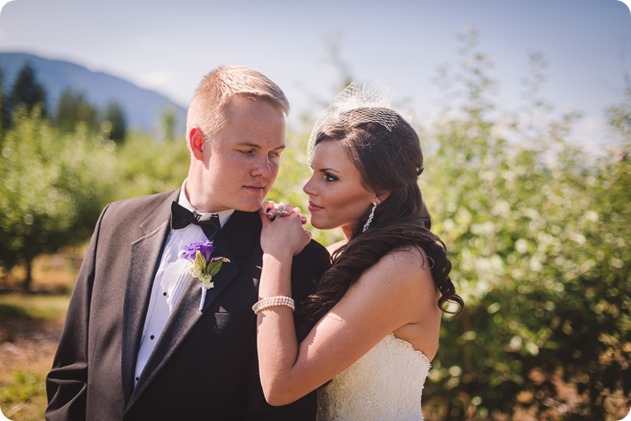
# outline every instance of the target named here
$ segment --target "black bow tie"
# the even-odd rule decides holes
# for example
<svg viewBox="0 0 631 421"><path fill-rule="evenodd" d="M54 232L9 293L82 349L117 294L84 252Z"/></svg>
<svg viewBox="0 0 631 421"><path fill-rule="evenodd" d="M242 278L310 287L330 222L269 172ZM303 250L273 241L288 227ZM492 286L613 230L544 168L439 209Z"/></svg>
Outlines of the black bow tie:
<svg viewBox="0 0 631 421"><path fill-rule="evenodd" d="M200 226L209 240L212 241L216 234L221 229L219 218L217 214L212 214L204 216L191 212L174 201L171 207L171 228L177 230L185 227L192 223Z"/></svg>

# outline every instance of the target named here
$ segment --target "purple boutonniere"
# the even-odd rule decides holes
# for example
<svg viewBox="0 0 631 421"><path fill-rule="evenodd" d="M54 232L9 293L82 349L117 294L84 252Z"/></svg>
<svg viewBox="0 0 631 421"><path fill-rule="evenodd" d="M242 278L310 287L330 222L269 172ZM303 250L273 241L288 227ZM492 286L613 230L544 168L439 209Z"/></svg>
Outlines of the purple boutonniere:
<svg viewBox="0 0 631 421"><path fill-rule="evenodd" d="M181 257L191 262L189 270L193 277L199 280L202 284L201 300L199 309L202 310L205 300L207 290L214 287L212 280L214 276L218 273L221 268L223 263L229 263L230 259L223 257L211 257L216 248L211 241L203 241L189 244L185 246L181 254Z"/></svg>

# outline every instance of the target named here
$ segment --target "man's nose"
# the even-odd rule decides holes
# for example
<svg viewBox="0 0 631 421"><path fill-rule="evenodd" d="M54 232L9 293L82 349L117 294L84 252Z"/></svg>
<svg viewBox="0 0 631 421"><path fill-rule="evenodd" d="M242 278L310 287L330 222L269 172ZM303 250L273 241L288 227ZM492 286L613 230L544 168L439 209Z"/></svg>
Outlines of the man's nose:
<svg viewBox="0 0 631 421"><path fill-rule="evenodd" d="M273 170L274 163L272 163L268 157L263 157L257 160L251 172L253 176L268 176L272 174Z"/></svg>

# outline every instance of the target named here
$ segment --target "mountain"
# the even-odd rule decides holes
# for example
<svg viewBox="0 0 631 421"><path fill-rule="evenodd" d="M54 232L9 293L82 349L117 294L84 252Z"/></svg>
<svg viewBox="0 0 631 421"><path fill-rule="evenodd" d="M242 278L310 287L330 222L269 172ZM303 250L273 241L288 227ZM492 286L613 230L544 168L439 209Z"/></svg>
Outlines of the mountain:
<svg viewBox="0 0 631 421"><path fill-rule="evenodd" d="M3 81L5 90L9 90L13 83L17 74L25 63L29 63L35 71L37 80L44 86L47 94L47 105L49 110L53 111L63 91L68 88L83 94L89 102L103 111L109 102L115 101L123 108L127 122L129 128L153 133L161 129L161 121L163 113L167 110L173 111L177 117L176 133L183 133L186 119L186 109L163 95L153 91L139 87L121 78L102 72L95 72L77 64L66 61L49 59L30 54L17 52L0 53L0 69L4 75Z"/></svg>

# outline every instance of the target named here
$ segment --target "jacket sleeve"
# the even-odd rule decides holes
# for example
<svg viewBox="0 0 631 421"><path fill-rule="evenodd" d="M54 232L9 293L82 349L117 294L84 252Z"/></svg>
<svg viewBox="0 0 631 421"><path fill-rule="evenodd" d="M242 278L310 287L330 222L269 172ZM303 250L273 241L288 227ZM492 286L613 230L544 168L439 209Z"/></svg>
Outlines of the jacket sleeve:
<svg viewBox="0 0 631 421"><path fill-rule="evenodd" d="M94 271L99 232L105 209L99 218L81 267L69 305L64 326L51 371L47 374L46 383L48 405L45 414L46 420L73 420L86 418L86 402L88 363L88 333L90 306L94 276Z"/></svg>
<svg viewBox="0 0 631 421"><path fill-rule="evenodd" d="M302 316L299 310L300 303L312 292L321 276L330 265L330 256L326 249L316 241L311 241L305 249L298 255L294 257L292 264L292 294L297 306L294 317L298 341L304 339L315 323ZM254 359L249 383L251 387L246 420L315 420L317 407L317 393L313 391L304 397L288 405L273 407L266 402L260 382L256 352L254 352Z"/></svg>

